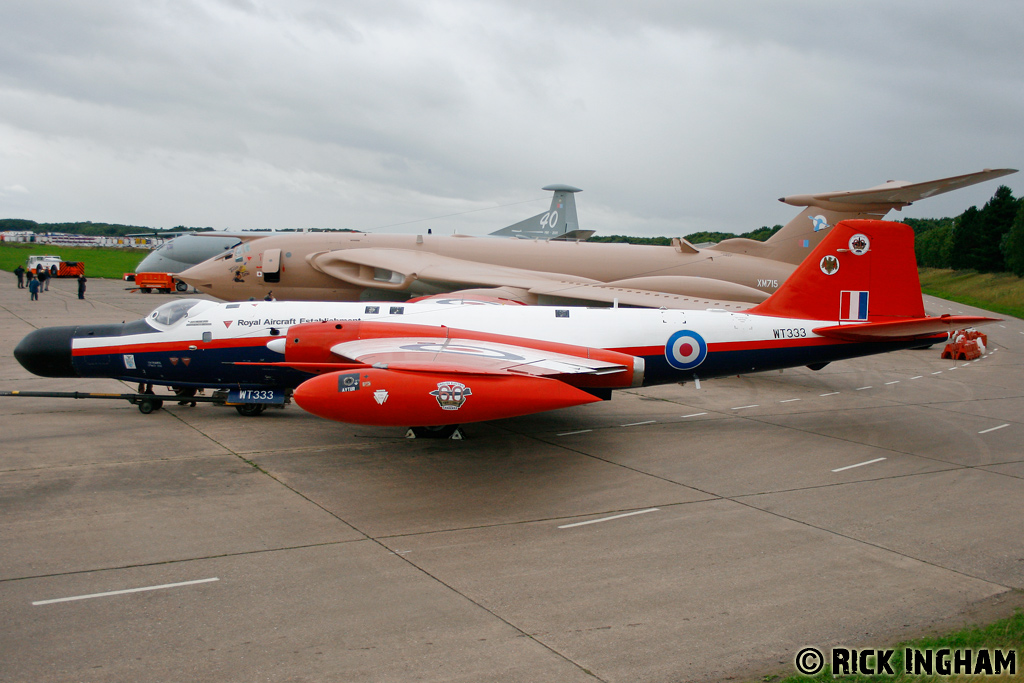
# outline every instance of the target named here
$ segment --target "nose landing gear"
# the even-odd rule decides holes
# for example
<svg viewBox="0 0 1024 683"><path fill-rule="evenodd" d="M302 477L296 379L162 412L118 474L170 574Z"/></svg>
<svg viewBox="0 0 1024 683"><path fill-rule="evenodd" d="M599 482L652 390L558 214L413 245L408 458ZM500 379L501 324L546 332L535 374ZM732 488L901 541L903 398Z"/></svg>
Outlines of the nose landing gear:
<svg viewBox="0 0 1024 683"><path fill-rule="evenodd" d="M132 400L137 406L140 412L147 415L162 408L163 402L161 399L155 397L152 384L140 384L138 388L138 393L143 397Z"/></svg>

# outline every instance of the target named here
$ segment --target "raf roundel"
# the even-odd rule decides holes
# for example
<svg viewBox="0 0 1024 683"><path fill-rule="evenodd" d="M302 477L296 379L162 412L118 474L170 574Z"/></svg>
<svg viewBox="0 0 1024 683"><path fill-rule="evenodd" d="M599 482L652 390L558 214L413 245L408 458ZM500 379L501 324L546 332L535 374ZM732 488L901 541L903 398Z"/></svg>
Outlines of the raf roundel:
<svg viewBox="0 0 1024 683"><path fill-rule="evenodd" d="M670 336L666 344L665 355L669 365L676 369L687 370L695 368L703 362L707 354L707 345L705 341L698 333L687 330L680 330Z"/></svg>

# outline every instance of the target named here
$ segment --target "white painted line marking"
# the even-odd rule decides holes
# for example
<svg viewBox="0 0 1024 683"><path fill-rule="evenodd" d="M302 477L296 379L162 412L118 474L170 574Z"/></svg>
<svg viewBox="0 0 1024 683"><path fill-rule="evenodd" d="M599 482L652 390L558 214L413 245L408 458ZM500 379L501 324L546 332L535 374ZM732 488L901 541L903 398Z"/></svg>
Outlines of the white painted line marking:
<svg viewBox="0 0 1024 683"><path fill-rule="evenodd" d="M218 577L167 584L114 591L46 600L32 602L31 604L35 606L104 597L133 593L165 589L211 582L219 581Z"/></svg>
<svg viewBox="0 0 1024 683"><path fill-rule="evenodd" d="M563 433L558 433L557 436L566 436L587 433L593 431L592 429L585 429L583 430L574 431Z"/></svg>
<svg viewBox="0 0 1024 683"><path fill-rule="evenodd" d="M953 370L958 369L959 366L956 366L949 368L949 370Z"/></svg>
<svg viewBox="0 0 1024 683"><path fill-rule="evenodd" d="M932 375L942 374L942 371L931 372Z"/></svg>
<svg viewBox="0 0 1024 683"><path fill-rule="evenodd" d="M1000 323L999 327L1005 329L1006 329L1006 326L1001 324Z"/></svg>
<svg viewBox="0 0 1024 683"><path fill-rule="evenodd" d="M706 415L708 413L704 412L699 412L701 413L697 413L680 416L683 418L687 418Z"/></svg>
<svg viewBox="0 0 1024 683"><path fill-rule="evenodd" d="M912 380L914 380L922 378L924 376L915 376L910 378Z"/></svg>
<svg viewBox="0 0 1024 683"><path fill-rule="evenodd" d="M984 434L1010 426L1011 424L1007 423L995 427L984 430L978 432L978 434Z"/></svg>
<svg viewBox="0 0 1024 683"><path fill-rule="evenodd" d="M785 403L798 401L802 400L799 398L795 398L791 399L781 400L778 402L782 403Z"/></svg>
<svg viewBox="0 0 1024 683"><path fill-rule="evenodd" d="M613 520L631 516L643 514L658 511L660 508L651 508L648 509L630 512L603 518L595 519L582 522L573 523L559 526L558 529L563 529L576 527Z"/></svg>
<svg viewBox="0 0 1024 683"><path fill-rule="evenodd" d="M733 407L732 410L739 410L748 408L759 407L759 404L753 404L751 405L741 406L737 407Z"/></svg>
<svg viewBox="0 0 1024 683"><path fill-rule="evenodd" d="M855 391L859 391L863 390L870 389L873 387L871 386L866 386L864 387L856 388Z"/></svg>
<svg viewBox="0 0 1024 683"><path fill-rule="evenodd" d="M896 384L901 382L898 380L894 381L892 381L884 383L887 385L891 385Z"/></svg>
<svg viewBox="0 0 1024 683"><path fill-rule="evenodd" d="M876 463L887 459L884 456L879 458L868 461L835 469L831 470L834 473L840 472L846 470L858 467Z"/></svg>
<svg viewBox="0 0 1024 683"><path fill-rule="evenodd" d="M630 423L619 425L623 427L636 426L655 423L657 420L650 420L646 421L632 423Z"/></svg>
<svg viewBox="0 0 1024 683"><path fill-rule="evenodd" d="M825 397L839 394L841 392L836 391L836 392L827 393L819 395L819 397Z"/></svg>

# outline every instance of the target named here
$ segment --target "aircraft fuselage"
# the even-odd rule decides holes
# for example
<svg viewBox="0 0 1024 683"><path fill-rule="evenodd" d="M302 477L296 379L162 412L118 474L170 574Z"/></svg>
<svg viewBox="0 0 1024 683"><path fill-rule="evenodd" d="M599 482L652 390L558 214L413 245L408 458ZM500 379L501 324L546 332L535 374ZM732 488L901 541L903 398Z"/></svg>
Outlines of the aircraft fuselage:
<svg viewBox="0 0 1024 683"><path fill-rule="evenodd" d="M204 262L185 271L182 278L197 288L222 300L262 299L270 292L279 300L351 301L373 299L404 300L411 297L461 290L475 285L431 275L429 266L413 273L351 264L327 268L320 257L330 253L343 261L349 253L357 260L359 250L400 250L412 256L429 256L548 274L553 285L560 280L582 283L612 283L639 278L687 276L703 278L707 292L685 291L686 295L707 298L705 305L714 306L718 300L757 302L774 291L794 271L794 265L755 256L710 250L680 251L674 247L462 236L310 233L265 237L241 244L230 254ZM274 253L274 278L266 277L268 255ZM671 307L674 292L666 292L666 303ZM506 282L515 287L514 276Z"/></svg>
<svg viewBox="0 0 1024 683"><path fill-rule="evenodd" d="M828 362L930 343L922 340L860 343L825 338L813 333L814 327L836 325L836 320L813 321L720 311L539 307L437 303L252 302L221 304L196 300L178 300L155 310L147 318L125 324L45 328L29 334L14 351L20 363L36 375L64 377L106 377L147 384L232 389L289 389L312 377L310 372L277 364L285 360L270 342L286 339L290 328L315 322L373 321L448 328L455 339L460 331L515 337L525 345L548 342L615 351L641 359L643 386Z"/></svg>

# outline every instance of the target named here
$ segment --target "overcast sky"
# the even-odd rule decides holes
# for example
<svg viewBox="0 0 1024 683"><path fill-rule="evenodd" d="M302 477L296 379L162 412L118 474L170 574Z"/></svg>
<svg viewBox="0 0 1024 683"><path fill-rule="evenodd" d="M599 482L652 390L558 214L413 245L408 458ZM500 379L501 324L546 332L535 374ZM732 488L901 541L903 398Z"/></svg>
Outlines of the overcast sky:
<svg viewBox="0 0 1024 683"><path fill-rule="evenodd" d="M687 2L680 0L337 1L317 0L4 0L0 5L0 216L48 222L89 220L157 227L210 226L223 229L309 227L484 233L545 210L550 196L539 188L554 183L577 185L580 227L636 235L679 235L701 230L743 231L787 221L799 211L776 201L782 195L861 189L892 179L918 181L1024 164L1024 13L1018 0ZM901 214L916 217L954 215L989 198L1001 182L1024 195L1024 173L916 203Z"/></svg>

